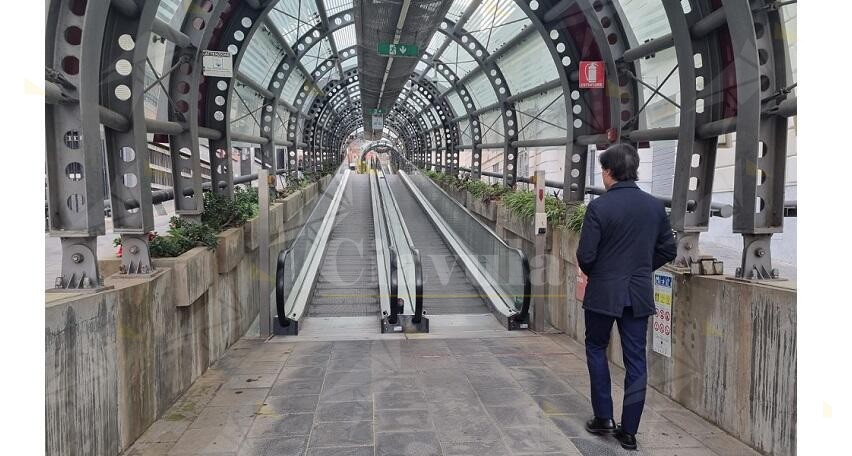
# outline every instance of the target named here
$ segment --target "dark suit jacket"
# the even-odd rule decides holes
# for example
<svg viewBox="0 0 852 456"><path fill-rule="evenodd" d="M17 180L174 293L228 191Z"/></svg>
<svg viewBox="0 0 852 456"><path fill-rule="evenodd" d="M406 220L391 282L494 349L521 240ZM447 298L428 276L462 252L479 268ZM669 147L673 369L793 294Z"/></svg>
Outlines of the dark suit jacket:
<svg viewBox="0 0 852 456"><path fill-rule="evenodd" d="M634 317L649 316L655 313L652 278L653 271L676 258L676 245L663 203L640 189L631 180L614 184L605 194L591 202L587 208L577 252L578 265L588 277L583 308L597 313L620 317L626 304L632 304Z"/></svg>

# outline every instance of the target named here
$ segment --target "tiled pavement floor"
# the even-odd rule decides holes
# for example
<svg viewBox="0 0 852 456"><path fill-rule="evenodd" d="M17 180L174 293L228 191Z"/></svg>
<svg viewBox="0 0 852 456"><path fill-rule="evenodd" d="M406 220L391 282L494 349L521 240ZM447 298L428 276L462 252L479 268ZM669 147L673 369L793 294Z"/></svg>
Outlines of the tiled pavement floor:
<svg viewBox="0 0 852 456"><path fill-rule="evenodd" d="M613 437L590 436L582 427L590 412L588 381L582 346L563 336L532 336L528 337L317 342L299 342L294 339L242 339L195 383L179 401L128 450L127 455L241 455L250 456L487 455L681 455L758 455L752 450L718 428L651 389L638 436L640 453L622 450ZM620 415L621 386L613 385L616 415ZM624 373L613 368L613 381L620 383Z"/></svg>

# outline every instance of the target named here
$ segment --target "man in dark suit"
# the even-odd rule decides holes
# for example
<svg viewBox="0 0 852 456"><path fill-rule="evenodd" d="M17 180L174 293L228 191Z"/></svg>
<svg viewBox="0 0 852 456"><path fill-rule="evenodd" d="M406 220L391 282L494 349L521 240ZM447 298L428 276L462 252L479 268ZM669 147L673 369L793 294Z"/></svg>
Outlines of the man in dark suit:
<svg viewBox="0 0 852 456"><path fill-rule="evenodd" d="M586 353L591 385L591 398L595 418L587 422L586 429L593 434L614 434L625 449L637 449L636 435L644 405L647 379L646 344L648 317L655 313L652 279L653 271L676 258L676 245L663 203L638 188L635 182L638 178L639 155L631 145L617 143L600 155L603 179L607 192L590 203L587 208L577 252L578 265L588 277L584 301L586 331L585 336ZM606 353L613 323L618 327L626 370L623 408L620 427L614 423L610 375Z"/></svg>

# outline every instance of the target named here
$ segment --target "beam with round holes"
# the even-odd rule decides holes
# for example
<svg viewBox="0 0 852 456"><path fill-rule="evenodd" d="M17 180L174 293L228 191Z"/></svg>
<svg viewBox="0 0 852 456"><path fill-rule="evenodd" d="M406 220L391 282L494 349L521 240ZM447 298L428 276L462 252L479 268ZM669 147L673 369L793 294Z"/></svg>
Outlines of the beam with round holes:
<svg viewBox="0 0 852 456"><path fill-rule="evenodd" d="M231 169L231 157L230 110L227 102L235 96L236 90L232 78L221 78L209 76L205 80L206 94L203 100L206 126L223 132L221 138L209 140L209 150L211 169L211 180L219 184L213 186L214 191L224 194L230 198L233 193L233 173ZM276 2L268 2L262 9L257 9L246 2L237 2L228 13L228 17L221 30L216 33L208 48L228 52L233 56L234 74L238 73L250 41L262 26L262 20L272 9ZM261 135L269 141L260 147L274 146L274 132L261 130Z"/></svg>
<svg viewBox="0 0 852 456"><path fill-rule="evenodd" d="M639 76L636 66L628 62L617 68L616 61L628 49L629 39L618 8L609 0L579 0L575 2L543 1L517 3L531 20L534 28L543 39L556 66L564 95L567 121L564 186L564 200L570 202L582 202L585 198L588 146L579 142L578 137L596 134L618 139L627 121L644 118L636 115L641 95L635 81L618 73L623 70ZM604 62L606 75L606 89L581 89L573 84L577 78L571 76L579 70L579 62L585 60L599 60ZM610 136L604 135L611 129Z"/></svg>
<svg viewBox="0 0 852 456"><path fill-rule="evenodd" d="M264 99L263 113L273 113L268 123L264 122L266 116L262 117L261 128L269 127L270 131L274 131L275 114L282 91L293 72L301 66L300 61L315 44L330 36L336 31L353 23L354 17L350 9L329 17L328 28L324 28L320 25L312 27L299 37L291 48L284 40L282 34L270 19L265 21L275 37L285 49L289 49L292 53L286 52L275 66L274 76L270 82L268 89L274 96L268 99ZM296 112L290 115L286 126L287 132L287 140L295 145L287 151L287 167L294 170L297 165L297 150L300 136L295 135L300 124L301 112L300 108L302 101L294 103L300 99L297 94L297 100L290 104L296 108ZM306 80L315 85L319 78L312 78L311 73L301 70ZM332 62L326 60L322 68L331 68ZM355 49L350 48L341 52L342 56L347 52L354 53ZM274 156L274 147L266 152ZM308 156L312 152L306 151L303 157ZM303 94L304 90L299 90L298 94Z"/></svg>
<svg viewBox="0 0 852 456"><path fill-rule="evenodd" d="M443 143L444 135L444 122L439 122L433 113L434 106L434 101L428 98L425 91L415 90L411 87L404 88L406 97L403 100L413 99L419 106L419 110L416 114L417 121L420 125L420 131L418 132L425 140L421 150L417 151L419 156L415 162L418 166L426 167L428 162L432 161L431 157L432 145L433 140L437 143ZM424 84L432 84L431 80L425 79L420 82ZM452 112L452 108L447 102L444 107ZM427 118L429 122L422 121L423 117Z"/></svg>
<svg viewBox="0 0 852 456"><path fill-rule="evenodd" d="M699 127L722 119L724 106L723 72L726 65L722 57L722 46L720 34L697 37L689 31L696 24L715 14L711 0L694 0L687 15L680 0L662 0L673 36L680 83L680 104L686 108L680 111L670 219L672 227L677 233L678 251L674 264L683 267L688 267L699 259L699 234L708 230L710 216L718 137L700 138L698 134ZM701 98L700 111L695 109Z"/></svg>
<svg viewBox="0 0 852 456"><path fill-rule="evenodd" d="M516 179L517 167L517 148L512 143L518 139L518 131L517 118L514 103L507 100L511 95L510 89L501 69L494 59L491 59L488 51L474 36L465 30L457 30L452 21L444 20L448 27L438 29L455 41L459 47L464 48L482 69L500 104L500 110L503 123L503 173L504 177L503 182L506 186L514 187ZM451 173L457 173L458 163L458 149L453 145L450 154L451 160L449 166ZM435 96L442 99L441 94L438 90ZM449 76L449 72L444 72L445 76ZM450 83L456 83L454 78Z"/></svg>
<svg viewBox="0 0 852 456"><path fill-rule="evenodd" d="M783 231L785 173L787 152L788 119L780 116L761 117L764 104L781 102L787 95L787 87L791 77L789 51L785 38L783 19L779 8L752 9L750 3L722 0L731 40L735 45L734 62L737 85L735 166L733 232L742 234L744 246L738 276L747 279L769 279L778 277L778 272L771 267L771 235Z"/></svg>
<svg viewBox="0 0 852 456"><path fill-rule="evenodd" d="M145 85L145 63L148 53L152 25L158 6L156 2L146 2L141 9L136 10L137 16L129 16L113 2L110 6L104 33L101 63L101 84L100 105L126 118L129 127L125 130L115 130L105 125L103 130L110 187L110 205L114 232L121 234L122 255L120 272L127 274L145 274L153 272L147 234L154 229L153 211L151 191L151 177L144 106L136 97L143 97Z"/></svg>
<svg viewBox="0 0 852 456"><path fill-rule="evenodd" d="M104 214L103 167L100 134L99 96L101 51L109 4L106 0L83 2L66 0L48 2L47 13L45 51L47 79L75 92L76 98L66 103L46 106L46 154L50 235L61 238L62 256L61 276L56 279L55 285L57 289L93 290L101 286L97 261L97 236L105 234Z"/></svg>
<svg viewBox="0 0 852 456"><path fill-rule="evenodd" d="M393 105L393 111L398 114L393 117L399 118L405 126L409 134L410 146L410 150L406 153L412 158L421 153L425 148L425 142L420 132L425 129L425 122L414 113L406 103ZM415 129L415 126L420 127Z"/></svg>
<svg viewBox="0 0 852 456"><path fill-rule="evenodd" d="M474 179L479 179L481 176L481 153L476 147L481 144L480 118L476 110L475 104L469 93L467 86L460 82L455 84L459 96L465 109L469 124L472 149L471 156L471 174ZM460 79L450 66L433 56L427 63L427 69L418 78L418 80L422 79L427 72L429 68L433 68L437 71L448 74L454 81L459 81ZM458 115L454 112L453 122L459 122Z"/></svg>
<svg viewBox="0 0 852 456"><path fill-rule="evenodd" d="M428 134L434 126L439 126L432 115L430 109L425 109L426 106L430 106L428 100L423 97L422 93L409 87L405 87L401 90L405 96L402 100L416 99L420 109L418 112L413 111L407 101L397 101L394 105L395 111L401 113L407 122L418 127L414 130L415 135L413 149L406 153L410 154L410 159L420 165L425 161L425 154L431 143L431 139ZM423 118L423 111L429 113L427 118L431 121L428 124Z"/></svg>
<svg viewBox="0 0 852 456"><path fill-rule="evenodd" d="M448 172L454 175L458 173L458 160L460 136L459 134L458 123L453 121L455 114L452 107L447 99L440 97L440 91L435 83L430 78L420 82L418 90L423 98L432 104L432 106L441 121L432 118L433 114L429 110L427 114L433 125L439 125L442 129L439 137L437 131L433 130L436 141L441 138L442 142L437 144L443 147L440 155L446 159L441 161L442 165L450 168L444 168L444 172Z"/></svg>
<svg viewBox="0 0 852 456"><path fill-rule="evenodd" d="M321 23L309 30L296 41L293 50L296 54L296 61L300 61L314 45L337 30L352 24L355 16L348 10L337 14L329 18L329 29L323 29ZM299 135L299 127L303 124L302 111L295 116L291 116L288 122L288 139L295 143L295 138L302 138L304 134L304 128ZM314 90L321 92L317 87L312 87L305 83L297 93L292 104L301 110L309 97L309 91ZM308 158L307 163L315 170L319 162L319 151L313 150L307 150L305 154ZM306 77L311 79L311 74L307 72ZM353 76L357 79L357 73Z"/></svg>
<svg viewBox="0 0 852 456"><path fill-rule="evenodd" d="M327 121L332 115L338 118L332 101L339 97L345 97L345 103L350 103L348 95L348 86L357 83L357 69L353 68L342 75L341 81L329 81L324 89L324 95L313 99L308 112L308 117L302 133L303 140L310 150L319 150L322 166L329 166L328 147L322 147L322 132L326 130L326 124L318 123L321 118Z"/></svg>
<svg viewBox="0 0 852 456"><path fill-rule="evenodd" d="M175 211L178 215L199 221L203 209L199 135L199 109L201 85L203 81L201 50L206 49L215 32L217 23L230 6L226 0L211 1L207 0L190 0L180 31L190 38L192 48L175 48L172 63L179 66L169 77L169 91L174 103L169 110L169 121L187 123L187 130L169 136L174 190L176 195L192 195L174 199Z"/></svg>
<svg viewBox="0 0 852 456"><path fill-rule="evenodd" d="M410 83L411 85L410 90L419 92L419 95L433 107L441 118L439 126L443 130L442 138L445 142L446 146L440 155L439 161L442 166L447 166L447 172L452 173L457 172L458 158L458 127L456 123L452 122L452 118L455 117L451 108L446 100L440 97L440 93L432 81L427 79L416 83L415 75L411 75Z"/></svg>
<svg viewBox="0 0 852 456"><path fill-rule="evenodd" d="M342 84L338 81L329 81L323 89L325 95L321 97L315 97L311 103L306 124L303 130L303 141L306 143L309 150L318 150L320 155L320 160L323 170L329 166L329 152L330 150L324 142L327 141L327 132L325 124L332 116L337 117L334 107L332 107L332 100L341 96L348 100L348 90L347 86ZM322 119L323 123L319 123Z"/></svg>

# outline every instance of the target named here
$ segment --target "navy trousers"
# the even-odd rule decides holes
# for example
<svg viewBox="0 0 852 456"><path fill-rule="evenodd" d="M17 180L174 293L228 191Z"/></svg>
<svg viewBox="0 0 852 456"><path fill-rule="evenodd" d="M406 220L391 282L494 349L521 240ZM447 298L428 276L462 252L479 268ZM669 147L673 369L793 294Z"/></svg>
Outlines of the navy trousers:
<svg viewBox="0 0 852 456"><path fill-rule="evenodd" d="M624 431L631 434L636 434L644 407L647 379L646 350L646 340L648 317L635 318L631 307L624 307L623 315L618 318L585 310L585 322L586 326L585 341L587 362L591 385L591 400L595 418L613 419L613 408L611 392L611 380L606 351L609 344L613 322L617 323L623 351L623 360L626 370L624 385L624 397L621 421L621 425Z"/></svg>

